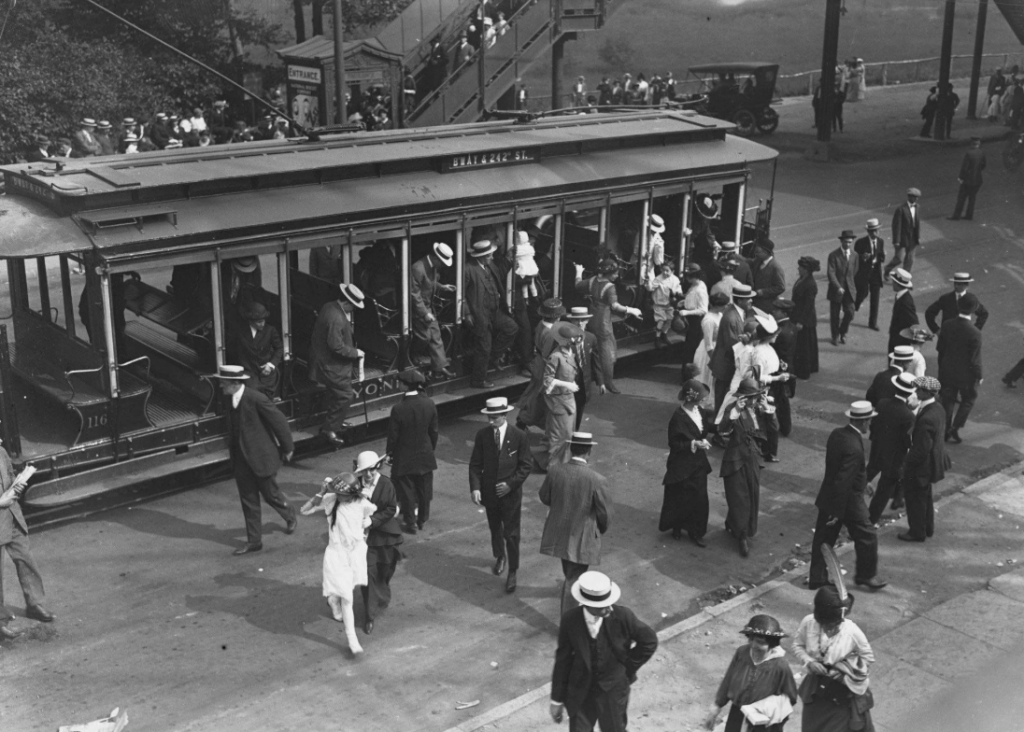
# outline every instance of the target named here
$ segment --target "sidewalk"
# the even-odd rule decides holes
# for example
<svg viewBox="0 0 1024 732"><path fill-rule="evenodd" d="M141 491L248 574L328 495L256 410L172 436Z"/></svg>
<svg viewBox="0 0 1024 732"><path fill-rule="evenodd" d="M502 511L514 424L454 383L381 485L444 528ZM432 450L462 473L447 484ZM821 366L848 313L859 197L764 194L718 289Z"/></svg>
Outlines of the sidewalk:
<svg viewBox="0 0 1024 732"><path fill-rule="evenodd" d="M872 716L878 732L899 732L1010 729L1022 718L1024 703L1018 688L1024 673L1024 661L1018 652L1024 642L1024 567L1005 571L1024 563L1020 529L1024 521L1024 466L1023 462L940 500L935 508L941 518L938 536L922 545L907 545L896 541L895 534L904 528L904 520L892 520L880 532L881 574L893 582L877 594L850 587L856 601L850 617L867 633L876 657L870 676L876 705ZM753 614L771 613L791 634L811 608L813 594L802 586L807 566L801 566L776 579L661 631L659 651L641 671L631 697L630 716L632 730L699 730L734 649L745 641L738 633ZM487 730L541 731L554 728L547 712L550 684L545 685L452 728L448 732ZM957 587L942 570L951 563L977 565L975 584ZM852 543L837 549L843 565L852 564ZM798 704L787 728L799 729L802 706ZM901 555L913 560L909 569L897 565ZM802 672L791 653L787 655L796 674ZM983 579L989 567L999 572L990 580Z"/></svg>

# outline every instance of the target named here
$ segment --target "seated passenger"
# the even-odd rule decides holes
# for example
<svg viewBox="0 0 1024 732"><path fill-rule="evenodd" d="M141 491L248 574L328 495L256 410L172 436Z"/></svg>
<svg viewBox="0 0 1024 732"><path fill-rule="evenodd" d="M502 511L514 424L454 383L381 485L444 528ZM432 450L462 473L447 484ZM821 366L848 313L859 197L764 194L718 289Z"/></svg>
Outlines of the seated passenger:
<svg viewBox="0 0 1024 732"><path fill-rule="evenodd" d="M283 343L280 335L274 326L266 323L270 313L264 305L256 302L250 304L242 314L248 327L239 328L234 334L229 349L229 360L242 366L248 374L253 376L252 386L272 399L279 395L280 374L279 369L283 356Z"/></svg>

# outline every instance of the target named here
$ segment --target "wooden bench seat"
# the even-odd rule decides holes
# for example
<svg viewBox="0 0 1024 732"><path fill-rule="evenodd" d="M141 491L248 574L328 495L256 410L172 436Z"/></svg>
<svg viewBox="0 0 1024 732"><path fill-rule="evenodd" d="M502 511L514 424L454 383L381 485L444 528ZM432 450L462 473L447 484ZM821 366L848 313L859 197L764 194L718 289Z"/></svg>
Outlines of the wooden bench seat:
<svg viewBox="0 0 1024 732"><path fill-rule="evenodd" d="M209 308L200 303L184 301L167 292L162 291L141 280L127 279L125 283L125 299L127 308L139 316L179 334L193 336L206 336L212 324Z"/></svg>
<svg viewBox="0 0 1024 732"><path fill-rule="evenodd" d="M199 414L208 414L216 394L216 388L208 373L213 369L206 364L202 355L188 344L179 342L172 336L162 333L140 321L129 321L124 329L129 352L133 356L146 356L150 358L152 375L168 382L196 400Z"/></svg>

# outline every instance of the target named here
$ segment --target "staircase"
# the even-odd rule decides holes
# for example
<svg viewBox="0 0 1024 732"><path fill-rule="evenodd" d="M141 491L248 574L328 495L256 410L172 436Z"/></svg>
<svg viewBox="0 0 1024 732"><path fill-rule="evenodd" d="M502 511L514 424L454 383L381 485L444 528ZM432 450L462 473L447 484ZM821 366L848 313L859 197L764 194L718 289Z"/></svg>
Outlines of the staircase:
<svg viewBox="0 0 1024 732"><path fill-rule="evenodd" d="M992 0L1000 10L1019 41L1024 44L1024 0Z"/></svg>

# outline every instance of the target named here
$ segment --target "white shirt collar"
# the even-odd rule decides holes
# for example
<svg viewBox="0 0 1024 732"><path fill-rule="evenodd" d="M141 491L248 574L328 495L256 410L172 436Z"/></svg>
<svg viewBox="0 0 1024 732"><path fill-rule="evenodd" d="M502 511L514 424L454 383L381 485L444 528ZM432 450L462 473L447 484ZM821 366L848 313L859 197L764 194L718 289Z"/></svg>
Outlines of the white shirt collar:
<svg viewBox="0 0 1024 732"><path fill-rule="evenodd" d="M593 615L584 608L583 611L588 632L591 638L595 640L599 633L604 619L602 616Z"/></svg>
<svg viewBox="0 0 1024 732"><path fill-rule="evenodd" d="M232 407L237 409L239 405L245 388L244 383L239 390L232 394Z"/></svg>
<svg viewBox="0 0 1024 732"><path fill-rule="evenodd" d="M766 265L774 259L774 256L770 256L762 262L762 267Z"/></svg>
<svg viewBox="0 0 1024 732"><path fill-rule="evenodd" d="M252 335L253 339L255 339L259 332L259 330L253 326L251 324L249 327Z"/></svg>
<svg viewBox="0 0 1024 732"><path fill-rule="evenodd" d="M896 292L896 296L895 296L897 299L902 296L909 292L909 290L907 289L901 289Z"/></svg>
<svg viewBox="0 0 1024 732"><path fill-rule="evenodd" d="M967 320L970 322L972 318L971 319L971 314L958 313L958 316Z"/></svg>
<svg viewBox="0 0 1024 732"><path fill-rule="evenodd" d="M681 406L681 408L690 418L695 424L700 431L703 431L703 423L700 411L697 405L692 406L694 407L689 407Z"/></svg>
<svg viewBox="0 0 1024 732"><path fill-rule="evenodd" d="M499 445L504 445L505 437L507 432L508 424L507 419L506 422L498 428L499 438Z"/></svg>

